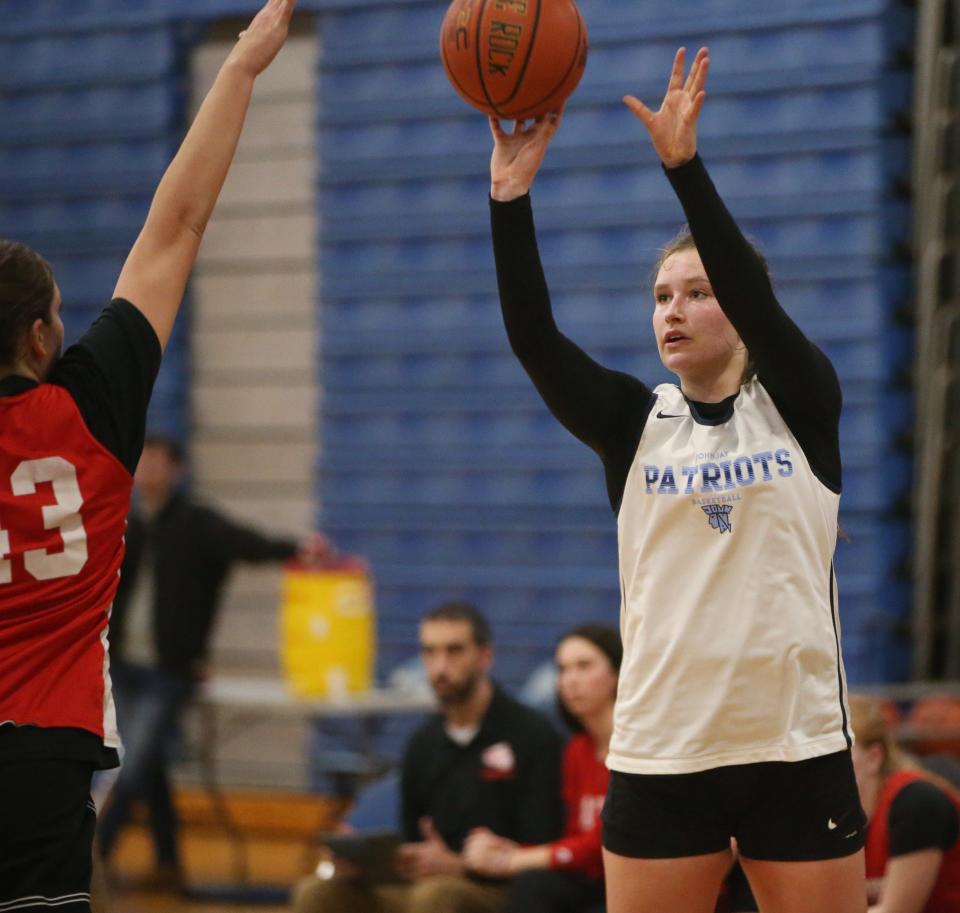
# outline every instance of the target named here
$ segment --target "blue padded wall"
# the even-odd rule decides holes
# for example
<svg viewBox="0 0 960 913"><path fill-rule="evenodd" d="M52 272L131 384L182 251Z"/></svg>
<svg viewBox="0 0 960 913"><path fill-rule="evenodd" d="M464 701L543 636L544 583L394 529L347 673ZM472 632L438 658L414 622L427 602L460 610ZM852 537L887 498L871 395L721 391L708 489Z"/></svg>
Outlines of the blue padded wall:
<svg viewBox="0 0 960 913"><path fill-rule="evenodd" d="M109 300L125 256L141 227L155 186L177 148L185 129L188 54L208 23L219 17L247 14L263 5L257 0L71 0L4 0L0 26L0 237L13 237L33 246L51 262L63 294L67 344L77 338ZM151 404L149 427L185 440L188 433L188 313L180 317L166 350ZM316 10L314 0L300 0L299 9Z"/></svg>
<svg viewBox="0 0 960 913"><path fill-rule="evenodd" d="M128 24L89 17L122 4L70 4L73 15L58 16L53 3L5 3L0 33L0 235L27 242L51 262L64 298L63 314L68 344L85 330L109 299L124 259L144 219L152 192L180 137L183 120L180 78L184 61L177 33L168 22L131 19ZM186 369L185 324L180 322L166 353L151 405L150 426L180 437L185 435Z"/></svg>
<svg viewBox="0 0 960 913"><path fill-rule="evenodd" d="M415 652L414 620L439 598L475 598L496 624L500 678L517 685L544 656L562 629L588 618L617 619L615 532L598 462L551 419L509 351L499 317L487 222L488 133L484 117L466 108L445 80L436 52L445 3L413 0L301 0L300 9L316 13L323 53L319 79L322 361L321 523L343 548L370 555L379 585L381 672ZM909 39L910 15L891 0L828 1L701 0L679 7L664 0L581 0L592 43L588 67L534 190L544 261L562 328L601 361L656 383L665 379L650 333L647 273L658 248L682 219L642 131L618 101L627 90L655 101L676 45L710 44L714 63L701 133L701 151L732 210L769 253L781 297L805 329L835 359L845 389L843 524L851 539L837 547L847 665L854 681L895 678L906 670L894 630L908 611L907 592L896 576L908 533L891 509L908 485L909 466L893 444L909 420L910 404L892 381L910 345L893 317L910 279L890 253L906 232L908 213L889 190L907 170L908 142L889 131L893 112L909 105L909 79L892 68L894 36ZM257 0L5 0L0 26L0 232L32 243L52 260L64 293L69 336L76 337L106 300L155 185L183 130L185 57L207 19L250 12ZM183 435L187 427L185 323L181 323L157 386L151 423Z"/></svg>
<svg viewBox="0 0 960 913"><path fill-rule="evenodd" d="M435 50L444 2L334 10L323 18L318 139L321 148L323 453L319 468L322 524L343 547L370 555L378 579L382 668L388 669L415 651L414 620L445 596L473 598L494 620L500 678L516 685L546 655L562 629L587 619L617 620L616 533L597 459L553 421L510 353L499 317L487 217L489 134L484 117L465 107L446 81ZM846 479L841 518L850 540L837 546L846 660L852 681L884 680L906 671L894 629L907 610L907 595L894 570L906 547L906 528L890 511L909 484L909 468L893 444L908 419L909 403L892 381L910 346L892 315L907 292L908 274L891 253L906 234L908 212L890 188L908 169L908 143L889 130L895 112L909 106L910 77L893 69L895 35L909 41L910 15L886 0L809 3L706 0L679 8L663 0L581 0L591 40L589 65L533 191L539 236L559 324L597 359L654 383L665 379L649 326L648 271L659 247L683 220L644 133L618 101L626 91L657 101L676 46L709 44L713 65L700 135L703 157L736 216L768 252L783 303L836 363L846 393L842 432Z"/></svg>

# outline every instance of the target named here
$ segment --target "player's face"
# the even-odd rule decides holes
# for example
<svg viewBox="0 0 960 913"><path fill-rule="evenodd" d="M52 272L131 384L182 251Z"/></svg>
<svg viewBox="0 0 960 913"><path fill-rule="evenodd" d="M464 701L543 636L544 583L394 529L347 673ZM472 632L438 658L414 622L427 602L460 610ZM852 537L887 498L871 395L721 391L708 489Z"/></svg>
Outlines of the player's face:
<svg viewBox="0 0 960 913"><path fill-rule="evenodd" d="M591 641L581 637L567 637L559 645L556 652L556 662L558 674L558 693L563 704L569 712L581 719L592 716L604 709L612 708L615 699L617 686L617 674L605 653Z"/></svg>
<svg viewBox="0 0 960 913"><path fill-rule="evenodd" d="M469 699L482 679L486 676L492 661L492 648L488 645L481 645L476 642L469 622L458 620L429 620L420 625L420 648L422 660L428 680L437 698L442 705L457 705Z"/></svg>
<svg viewBox="0 0 960 913"><path fill-rule="evenodd" d="M744 350L736 331L721 309L715 297L698 252L691 247L668 256L658 272L654 288L655 304L652 321L661 360L666 368L680 376L701 379L719 376L730 367L732 359L743 356Z"/></svg>

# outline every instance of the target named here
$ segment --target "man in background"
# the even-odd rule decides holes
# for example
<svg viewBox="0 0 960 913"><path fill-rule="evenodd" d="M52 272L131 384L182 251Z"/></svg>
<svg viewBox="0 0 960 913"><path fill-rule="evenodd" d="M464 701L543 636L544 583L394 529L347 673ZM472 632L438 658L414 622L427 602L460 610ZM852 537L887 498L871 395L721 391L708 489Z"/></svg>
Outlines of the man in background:
<svg viewBox="0 0 960 913"><path fill-rule="evenodd" d="M489 677L493 654L489 625L476 607L455 601L438 606L423 617L419 629L420 650L426 673L441 710L414 733L406 749L401 776L402 833L406 841L398 851L396 865L407 884L369 887L353 878L337 874L329 881L311 877L297 885L293 905L297 913L450 913L457 910L495 913L504 907L504 882L473 877L466 869L461 850L470 831L481 826L523 844L539 844L561 836L563 816L560 779L561 738L545 718L506 695Z"/></svg>
<svg viewBox="0 0 960 913"><path fill-rule="evenodd" d="M313 533L303 541L272 537L235 522L193 498L182 485L185 468L181 447L172 438L147 436L134 479L136 504L128 519L125 556L111 620L110 647L111 673L124 752L121 770L98 828L99 846L108 860L122 827L129 819L131 801L141 798L147 806L156 860L153 887L177 889L183 885L177 842L177 817L171 794L167 767L169 742L197 682L205 676L209 640L224 583L234 562L271 562L297 557L311 564L321 558L329 548L324 537Z"/></svg>

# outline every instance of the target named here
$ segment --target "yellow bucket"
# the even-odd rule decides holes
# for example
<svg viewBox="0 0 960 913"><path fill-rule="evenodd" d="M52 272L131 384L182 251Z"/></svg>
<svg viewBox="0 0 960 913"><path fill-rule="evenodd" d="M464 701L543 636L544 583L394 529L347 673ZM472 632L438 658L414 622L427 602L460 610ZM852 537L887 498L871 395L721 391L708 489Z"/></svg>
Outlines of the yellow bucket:
<svg viewBox="0 0 960 913"><path fill-rule="evenodd" d="M294 694L306 697L339 697L372 689L375 655L375 619L373 586L369 575L363 567L312 569L289 567L284 570L281 611L281 662L287 682Z"/></svg>

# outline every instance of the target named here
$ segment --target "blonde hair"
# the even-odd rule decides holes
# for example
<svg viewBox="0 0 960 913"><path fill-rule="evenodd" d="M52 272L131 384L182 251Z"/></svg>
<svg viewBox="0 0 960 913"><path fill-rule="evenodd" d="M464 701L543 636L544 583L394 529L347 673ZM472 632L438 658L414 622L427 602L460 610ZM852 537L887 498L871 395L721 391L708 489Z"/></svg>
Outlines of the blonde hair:
<svg viewBox="0 0 960 913"><path fill-rule="evenodd" d="M944 792L955 802L960 803L960 791L947 779L922 767L920 763L901 749L896 742L889 723L885 709L889 704L883 700L862 695L850 695L849 702L851 724L858 743L863 747L880 744L884 750L884 758L879 772L882 780L896 773L907 771L919 774L925 780L933 784Z"/></svg>
<svg viewBox="0 0 960 913"><path fill-rule="evenodd" d="M885 709L888 705L883 700L863 695L850 695L849 702L851 724L858 743L864 748L879 744L883 749L884 756L880 772L883 779L894 773L905 770L920 771L920 766L903 752L897 744L890 727Z"/></svg>

